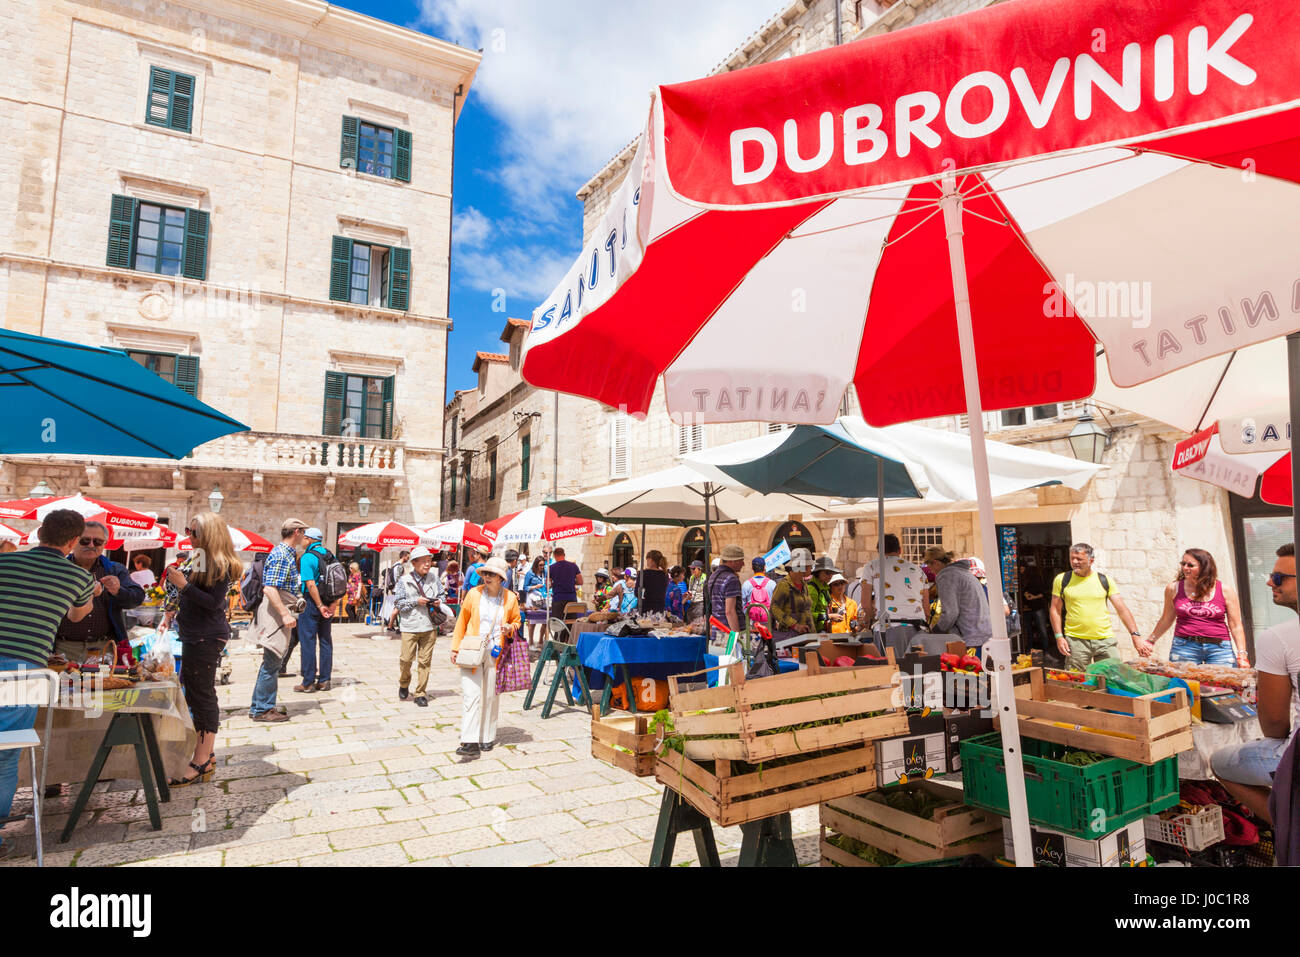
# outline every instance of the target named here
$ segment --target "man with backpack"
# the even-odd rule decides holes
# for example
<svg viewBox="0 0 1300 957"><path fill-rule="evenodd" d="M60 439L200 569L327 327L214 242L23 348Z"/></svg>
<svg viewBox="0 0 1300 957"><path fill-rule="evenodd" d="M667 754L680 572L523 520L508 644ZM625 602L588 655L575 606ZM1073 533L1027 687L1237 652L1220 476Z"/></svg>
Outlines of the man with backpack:
<svg viewBox="0 0 1300 957"><path fill-rule="evenodd" d="M264 650L263 661L254 686L249 716L257 722L281 722L289 719L276 708L278 678L291 650L290 635L296 630L300 603L298 558L296 550L303 539L306 524L300 520L291 518L282 523L280 543L273 548L257 575L250 574L248 583L240 583L246 605L254 615L248 636Z"/></svg>
<svg viewBox="0 0 1300 957"><path fill-rule="evenodd" d="M1069 554L1071 570L1056 576L1053 583L1050 616L1058 650L1070 670L1085 671L1093 661L1119 657L1117 643L1113 633L1107 601L1111 603L1123 624L1129 631L1138 654L1150 653L1151 643L1142 638L1131 612L1112 584L1104 574L1093 571L1094 549L1085 542L1072 545Z"/></svg>
<svg viewBox="0 0 1300 957"><path fill-rule="evenodd" d="M330 691L332 670L332 619L337 604L346 594L348 574L346 568L321 543L323 535L319 528L311 527L304 533L308 544L300 561L301 590L308 603L298 618L298 633L302 666L302 681L292 689L296 692ZM317 647L319 643L320 672L317 676Z"/></svg>

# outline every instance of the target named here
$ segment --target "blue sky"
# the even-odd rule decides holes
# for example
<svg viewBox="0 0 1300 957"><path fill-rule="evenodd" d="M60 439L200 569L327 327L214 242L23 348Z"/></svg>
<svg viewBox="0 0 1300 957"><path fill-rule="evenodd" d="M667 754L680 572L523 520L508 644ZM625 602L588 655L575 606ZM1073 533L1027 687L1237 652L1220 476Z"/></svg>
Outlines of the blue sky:
<svg viewBox="0 0 1300 957"><path fill-rule="evenodd" d="M643 128L652 86L707 74L777 11L783 0L604 0L344 0L342 6L484 52L484 57L457 126L451 300L452 330L447 392L476 384L471 368L475 351L501 351L499 337L507 316L527 318L561 278L581 248L582 208L574 193Z"/></svg>

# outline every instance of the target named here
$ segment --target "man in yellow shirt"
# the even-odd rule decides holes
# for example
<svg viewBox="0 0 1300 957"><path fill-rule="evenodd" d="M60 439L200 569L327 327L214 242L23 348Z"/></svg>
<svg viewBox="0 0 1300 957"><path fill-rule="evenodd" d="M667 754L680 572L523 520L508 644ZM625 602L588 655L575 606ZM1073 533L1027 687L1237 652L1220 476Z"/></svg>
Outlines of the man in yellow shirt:
<svg viewBox="0 0 1300 957"><path fill-rule="evenodd" d="M1119 657L1117 642L1113 635L1107 600L1111 603L1123 624L1128 628L1138 654L1145 657L1151 653L1153 645L1141 636L1131 612L1110 581L1102 573L1092 571L1094 552L1089 544L1080 543L1072 546L1070 552L1071 571L1056 576L1052 588L1050 615L1058 649L1070 670L1084 671L1093 661Z"/></svg>

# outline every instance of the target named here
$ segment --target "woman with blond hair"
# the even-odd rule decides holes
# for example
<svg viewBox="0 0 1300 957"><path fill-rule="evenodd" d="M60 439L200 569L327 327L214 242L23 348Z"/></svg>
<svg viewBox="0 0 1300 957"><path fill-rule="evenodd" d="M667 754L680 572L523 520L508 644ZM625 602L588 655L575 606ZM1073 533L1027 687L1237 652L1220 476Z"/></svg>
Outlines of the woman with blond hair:
<svg viewBox="0 0 1300 957"><path fill-rule="evenodd" d="M461 605L452 640L451 661L460 665L463 706L461 742L455 754L471 757L494 748L499 701L496 686L497 663L506 661L510 653L509 645L519 633L521 621L518 599L514 592L503 586L509 570L501 557L493 557L478 568L481 584L467 591ZM467 635L480 636L487 648L480 661L472 663L458 661L459 651ZM562 674L554 680L564 680Z"/></svg>
<svg viewBox="0 0 1300 957"><path fill-rule="evenodd" d="M240 581L243 567L234 550L227 525L213 512L204 512L194 517L184 532L194 544L188 574L173 566L167 569L167 579L178 590L177 629L183 647L181 677L187 702L198 737L194 754L189 766L193 773L170 780L169 786L178 787L209 781L215 770L214 744L220 717L216 689L216 674L230 631L227 616L227 595L232 584Z"/></svg>

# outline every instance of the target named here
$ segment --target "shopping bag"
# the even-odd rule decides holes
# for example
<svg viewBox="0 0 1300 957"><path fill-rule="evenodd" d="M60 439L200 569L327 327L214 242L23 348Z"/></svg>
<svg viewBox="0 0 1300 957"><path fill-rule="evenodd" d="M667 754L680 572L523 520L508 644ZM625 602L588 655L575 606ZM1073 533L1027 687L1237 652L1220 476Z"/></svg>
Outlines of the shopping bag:
<svg viewBox="0 0 1300 957"><path fill-rule="evenodd" d="M496 682L496 693L499 694L528 689L531 685L531 672L527 641L520 636L508 642L502 654L504 659L497 662Z"/></svg>

